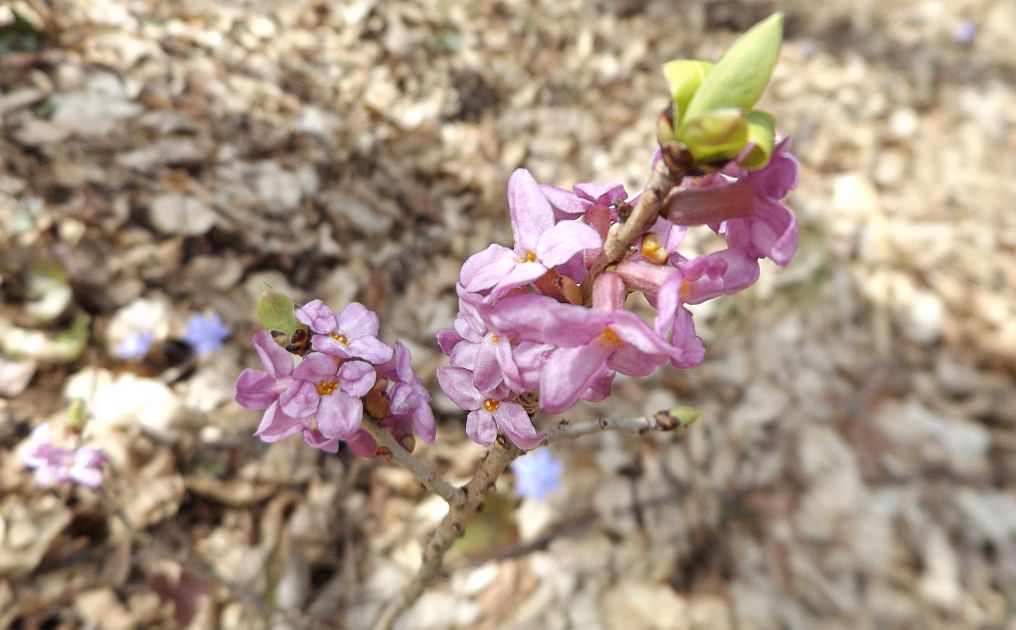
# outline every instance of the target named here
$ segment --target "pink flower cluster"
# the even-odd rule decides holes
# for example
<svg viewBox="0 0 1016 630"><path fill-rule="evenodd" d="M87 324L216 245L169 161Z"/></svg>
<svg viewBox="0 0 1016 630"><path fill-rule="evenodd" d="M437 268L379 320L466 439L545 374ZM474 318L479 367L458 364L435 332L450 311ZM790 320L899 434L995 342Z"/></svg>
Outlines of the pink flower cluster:
<svg viewBox="0 0 1016 630"><path fill-rule="evenodd" d="M265 370L245 369L236 380L236 401L248 409L265 410L256 434L265 442L274 442L299 432L310 446L329 452L337 452L340 440L358 455L368 458L375 456L378 444L362 425L367 400L367 411L399 440L416 435L426 442L433 442L435 434L434 418L429 403L430 395L411 369L408 349L397 341L394 348L378 338L379 322L377 315L359 303L350 303L337 315L320 300L313 300L295 311L296 318L311 331L311 350L296 366L292 354L278 344L266 329L254 335L253 342Z"/></svg>
<svg viewBox="0 0 1016 630"><path fill-rule="evenodd" d="M521 402L523 396L539 393L539 406L551 413L563 413L579 400L600 401L608 396L616 373L643 377L668 364L681 368L695 367L704 359L704 348L695 331L691 312L684 306L740 291L759 279L759 258L768 258L782 266L789 262L796 248L798 230L794 214L779 201L797 184L797 163L783 140L766 167L749 173L733 164L720 173L687 178L664 199L660 217L638 246L614 266L592 278L590 270L611 228L635 203L618 184L578 184L570 191L538 183L526 169L515 170L508 183L508 202L515 245L512 249L495 244L466 260L458 282L459 311L452 329L439 332L437 341L452 365L438 369L438 381L447 395L468 414L466 431L475 442L489 446L500 431L521 448L530 449L542 442ZM725 238L726 249L690 259L677 251L689 225L705 225ZM657 310L651 326L627 308L627 297L637 291ZM590 306L582 304L582 286L592 282Z"/></svg>
<svg viewBox="0 0 1016 630"><path fill-rule="evenodd" d="M73 483L92 488L98 487L102 482L102 469L107 461L102 452L92 447L82 446L72 449L54 445L50 425L44 424L33 430L22 456L24 464L35 471L34 475L36 483L41 486L63 485Z"/></svg>

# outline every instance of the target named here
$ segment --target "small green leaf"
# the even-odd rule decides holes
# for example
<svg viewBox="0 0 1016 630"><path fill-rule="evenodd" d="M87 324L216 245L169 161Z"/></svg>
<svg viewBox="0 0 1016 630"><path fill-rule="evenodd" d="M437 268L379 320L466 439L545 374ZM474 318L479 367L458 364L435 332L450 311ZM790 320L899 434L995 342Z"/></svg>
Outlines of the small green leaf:
<svg viewBox="0 0 1016 630"><path fill-rule="evenodd" d="M678 129L676 133L677 140L687 146L697 164L705 164L733 158L744 148L748 139L746 115L739 109L725 109L711 112L685 121Z"/></svg>
<svg viewBox="0 0 1016 630"><path fill-rule="evenodd" d="M754 145L748 154L740 163L744 168L752 170L764 167L768 164L774 147L775 123L773 116L763 111L753 110L747 115L748 133L748 142Z"/></svg>
<svg viewBox="0 0 1016 630"><path fill-rule="evenodd" d="M680 123L689 102L704 80L715 65L711 62L700 60L681 59L668 62L663 66L663 71L676 107L676 124Z"/></svg>
<svg viewBox="0 0 1016 630"><path fill-rule="evenodd" d="M738 108L749 111L765 91L778 57L782 36L783 15L778 12L753 27L735 41L706 77L688 105L686 118L698 116L717 109L728 108Z"/></svg>
<svg viewBox="0 0 1016 630"><path fill-rule="evenodd" d="M688 406L679 406L669 410L670 415L676 418L680 427L687 427L697 421L702 414L702 409Z"/></svg>
<svg viewBox="0 0 1016 630"><path fill-rule="evenodd" d="M275 290L266 283L262 283L262 291L257 304L257 312L261 324L270 331L280 331L290 337L299 326L295 316L295 304L289 296Z"/></svg>

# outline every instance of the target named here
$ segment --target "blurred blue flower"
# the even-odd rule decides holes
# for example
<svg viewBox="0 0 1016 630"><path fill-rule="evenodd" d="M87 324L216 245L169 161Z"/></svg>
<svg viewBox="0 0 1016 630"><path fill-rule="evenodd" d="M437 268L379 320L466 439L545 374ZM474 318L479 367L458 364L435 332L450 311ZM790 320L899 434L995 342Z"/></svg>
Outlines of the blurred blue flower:
<svg viewBox="0 0 1016 630"><path fill-rule="evenodd" d="M540 500L560 487L563 463L552 455L549 449L542 448L516 460L511 464L511 468L516 478L515 490L520 497Z"/></svg>
<svg viewBox="0 0 1016 630"><path fill-rule="evenodd" d="M230 329L216 313L210 314L195 314L190 317L186 334L183 340L192 347L198 356L204 356L221 348L224 340L230 336Z"/></svg>
<svg viewBox="0 0 1016 630"><path fill-rule="evenodd" d="M956 26L953 33L954 40L958 43L963 44L971 44L977 34L978 26L974 21L965 21Z"/></svg>
<svg viewBox="0 0 1016 630"><path fill-rule="evenodd" d="M154 336L149 331L140 331L123 337L116 348L116 352L117 356L123 359L135 359L143 357L147 354L154 341Z"/></svg>

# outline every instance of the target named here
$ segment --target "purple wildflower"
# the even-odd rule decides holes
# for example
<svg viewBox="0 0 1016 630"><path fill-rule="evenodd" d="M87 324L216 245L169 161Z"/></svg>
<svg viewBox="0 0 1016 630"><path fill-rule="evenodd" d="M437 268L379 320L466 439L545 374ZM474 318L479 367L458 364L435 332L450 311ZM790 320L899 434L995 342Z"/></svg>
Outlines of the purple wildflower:
<svg viewBox="0 0 1016 630"><path fill-rule="evenodd" d="M361 425L363 410L362 398L375 385L376 373L371 364L361 361L348 361L337 367L334 358L321 353L310 353L295 369L292 374L294 381L279 397L280 411L293 418L306 418L314 415L317 428L326 439L346 439L352 436Z"/></svg>
<svg viewBox="0 0 1016 630"><path fill-rule="evenodd" d="M216 351L222 347L224 340L230 336L230 329L216 313L209 314L195 314L190 317L186 334L183 340L192 347L198 356L204 356Z"/></svg>
<svg viewBox="0 0 1016 630"><path fill-rule="evenodd" d="M560 487L563 468L563 463L554 456L547 447L530 453L512 462L511 468L516 478L515 489L519 497L541 500Z"/></svg>
<svg viewBox="0 0 1016 630"><path fill-rule="evenodd" d="M377 337L379 329L379 320L376 314L357 302L350 303L337 315L323 303L319 298L295 310L297 319L311 328L314 333L311 344L314 350L342 359L357 358L378 365L392 359L393 349Z"/></svg>
<svg viewBox="0 0 1016 630"><path fill-rule="evenodd" d="M543 441L544 436L536 432L531 420L522 405L510 399L507 388L502 386L489 393L481 393L472 383L472 377L466 369L454 367L444 367L437 370L438 380L444 392L462 409L469 412L467 416L466 432L473 441L486 446L493 444L499 428L514 444L523 449L532 449Z"/></svg>
<svg viewBox="0 0 1016 630"><path fill-rule="evenodd" d="M83 446L73 449L65 448L54 445L49 425L43 424L33 430L22 458L25 465L35 471L34 475L36 483L41 486L63 485L69 483L75 483L92 488L98 487L102 481L102 469L107 461L105 455L100 451L94 448Z"/></svg>
<svg viewBox="0 0 1016 630"><path fill-rule="evenodd" d="M725 170L723 174L737 178L732 182L718 174L703 178L706 183L700 186L672 191L665 202L668 219L679 225L709 224L726 237L728 247L741 250L753 258L767 257L780 266L787 265L795 253L798 237L798 228L794 214L780 202L798 182L798 162L789 152L789 140L785 139L776 145L769 164L759 170L747 171L734 165Z"/></svg>
<svg viewBox="0 0 1016 630"><path fill-rule="evenodd" d="M555 224L554 210L530 173L524 169L518 169L512 175L508 183L509 203L514 241L514 250L495 244L469 258L462 267L460 279L462 285L469 292L491 291L487 299L492 302L513 289L524 286L539 279L550 269L563 264L583 250L599 248L602 244L601 236L587 224L576 221L561 221Z"/></svg>
<svg viewBox="0 0 1016 630"><path fill-rule="evenodd" d="M400 342L396 342L393 357L391 361L379 367L378 372L393 383L388 391L392 415L398 419L406 419L411 421L412 429L425 443L433 443L436 432L435 420L429 402L432 396L411 368L410 353L407 347Z"/></svg>

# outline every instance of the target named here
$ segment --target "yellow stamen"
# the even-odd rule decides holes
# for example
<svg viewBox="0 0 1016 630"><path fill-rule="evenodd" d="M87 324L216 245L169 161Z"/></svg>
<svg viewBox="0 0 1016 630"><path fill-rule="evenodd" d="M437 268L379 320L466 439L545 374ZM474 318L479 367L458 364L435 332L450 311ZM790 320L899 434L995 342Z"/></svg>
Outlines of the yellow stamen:
<svg viewBox="0 0 1016 630"><path fill-rule="evenodd" d="M643 258L648 262L658 265L666 263L669 258L669 253L661 244L658 236L654 233L648 233L643 237L641 246Z"/></svg>
<svg viewBox="0 0 1016 630"><path fill-rule="evenodd" d="M321 382L315 385L315 389L320 396L324 396L332 394L339 386L339 380L333 380L331 381L327 381Z"/></svg>
<svg viewBox="0 0 1016 630"><path fill-rule="evenodd" d="M495 333L492 337L492 340L494 344L495 344L499 343L500 337L500 335L496 334Z"/></svg>
<svg viewBox="0 0 1016 630"><path fill-rule="evenodd" d="M483 403L484 408L491 413L495 412L498 408L501 402L491 399L486 399Z"/></svg>
<svg viewBox="0 0 1016 630"><path fill-rule="evenodd" d="M537 259L535 252L529 251L523 256L517 259L517 262L521 263L530 262L535 262Z"/></svg>
<svg viewBox="0 0 1016 630"><path fill-rule="evenodd" d="M350 342L345 336L341 334L336 332L331 334L330 336L337 341L349 347Z"/></svg>
<svg viewBox="0 0 1016 630"><path fill-rule="evenodd" d="M608 326L606 326L600 335L603 343L608 346L619 347L623 346L624 343L613 329Z"/></svg>

